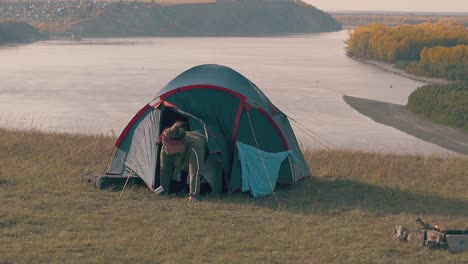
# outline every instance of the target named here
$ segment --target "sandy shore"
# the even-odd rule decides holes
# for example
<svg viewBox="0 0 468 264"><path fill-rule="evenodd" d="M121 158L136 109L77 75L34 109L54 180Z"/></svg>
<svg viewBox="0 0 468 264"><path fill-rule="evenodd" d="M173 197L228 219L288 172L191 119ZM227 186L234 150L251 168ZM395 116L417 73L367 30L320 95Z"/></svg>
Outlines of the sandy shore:
<svg viewBox="0 0 468 264"><path fill-rule="evenodd" d="M363 63L370 64L378 67L386 71L396 74L400 76L419 81L434 84L449 84L454 82L452 81L441 78L429 77L410 74L401 69L395 68L393 64L391 64L379 61L361 59L361 58L350 56L350 58L359 61Z"/></svg>
<svg viewBox="0 0 468 264"><path fill-rule="evenodd" d="M370 118L376 122L393 127L425 141L432 143L452 151L468 155L468 134L453 128L437 124L427 119L422 118L410 111L406 110L406 106L347 96L343 96L343 100L349 105L360 113ZM393 64L371 60L366 60L352 56L351 58L364 63L376 66L384 70L398 75L407 78L431 84L449 84L454 82L441 78L437 78L415 75L407 73L403 70L395 68Z"/></svg>
<svg viewBox="0 0 468 264"><path fill-rule="evenodd" d="M392 127L423 140L437 145L452 151L467 155L468 155L468 134L457 129L437 124L427 119L422 118L410 111L406 110L406 106L348 96L343 96L344 101L358 112L370 118L376 122Z"/></svg>

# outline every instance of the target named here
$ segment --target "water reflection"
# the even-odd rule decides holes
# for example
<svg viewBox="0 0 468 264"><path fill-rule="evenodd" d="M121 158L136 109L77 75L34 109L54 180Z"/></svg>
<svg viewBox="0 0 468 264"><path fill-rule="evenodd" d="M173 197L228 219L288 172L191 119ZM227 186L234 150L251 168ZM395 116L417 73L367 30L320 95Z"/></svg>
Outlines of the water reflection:
<svg viewBox="0 0 468 264"><path fill-rule="evenodd" d="M146 103L152 100L154 94L173 78L190 67L200 64L213 63L226 65L238 71L258 85L277 106L304 126L329 142L332 147L409 153L442 154L447 150L415 138L397 130L374 122L350 108L342 99L343 94L398 104L405 104L410 93L423 83L391 74L373 66L352 60L345 55L345 41L350 31L341 32L286 36L251 38L146 38L85 40L81 42L65 41L50 41L21 46L0 48L0 126L26 128L35 126L45 130L93 133L119 133L135 113ZM299 141L305 147L319 148L323 146L296 128Z"/></svg>

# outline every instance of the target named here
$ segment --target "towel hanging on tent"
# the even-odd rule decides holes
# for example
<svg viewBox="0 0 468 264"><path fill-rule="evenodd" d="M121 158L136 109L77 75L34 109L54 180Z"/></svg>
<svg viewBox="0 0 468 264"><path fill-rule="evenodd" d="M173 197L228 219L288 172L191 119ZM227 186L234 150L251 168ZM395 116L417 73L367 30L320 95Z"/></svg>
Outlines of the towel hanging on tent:
<svg viewBox="0 0 468 264"><path fill-rule="evenodd" d="M295 161L297 159L291 151L280 152L274 153L266 152L240 142L237 142L237 147L239 159L241 164L242 184L242 192L249 191L255 197L268 195L272 193L278 178L278 174L281 164L285 158L289 156Z"/></svg>

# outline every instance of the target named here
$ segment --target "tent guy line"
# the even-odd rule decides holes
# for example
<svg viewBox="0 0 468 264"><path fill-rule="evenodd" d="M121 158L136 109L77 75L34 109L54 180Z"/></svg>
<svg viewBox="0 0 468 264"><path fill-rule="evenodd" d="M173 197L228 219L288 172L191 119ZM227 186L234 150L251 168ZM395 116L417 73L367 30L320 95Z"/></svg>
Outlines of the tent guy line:
<svg viewBox="0 0 468 264"><path fill-rule="evenodd" d="M328 150L331 150L332 146L333 147L331 143L330 143L326 140L320 136L314 133L309 129L302 125L298 122L288 116L287 115L288 119L292 120L294 125L312 139L324 147ZM319 140L314 137L315 136L317 137L326 143L323 143Z"/></svg>

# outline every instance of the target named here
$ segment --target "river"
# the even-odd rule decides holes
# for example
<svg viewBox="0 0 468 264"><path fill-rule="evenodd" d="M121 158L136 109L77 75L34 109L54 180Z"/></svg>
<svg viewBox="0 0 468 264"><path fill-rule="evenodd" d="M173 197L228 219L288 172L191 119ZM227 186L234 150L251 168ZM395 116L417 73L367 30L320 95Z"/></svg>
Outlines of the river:
<svg viewBox="0 0 468 264"><path fill-rule="evenodd" d="M79 42L64 40L45 41L26 45L0 47L0 127L27 129L32 128L48 131L60 131L76 133L101 133L118 135L135 113L172 79L185 70L195 65L211 63L226 65L236 70L258 85L276 106L299 122L302 127L312 132L314 137L326 141L325 145L334 148L344 148L401 153L444 154L450 151L416 138L398 130L377 123L355 111L343 101L342 96L348 95L398 104L406 104L409 94L424 83L392 74L374 66L350 59L345 55L345 42L350 33L349 29L337 32L287 36L261 37L190 38L85 39ZM322 144L294 126L300 145L310 148L323 148Z"/></svg>

